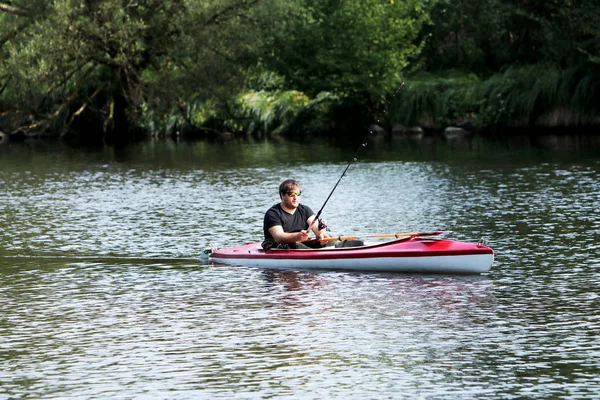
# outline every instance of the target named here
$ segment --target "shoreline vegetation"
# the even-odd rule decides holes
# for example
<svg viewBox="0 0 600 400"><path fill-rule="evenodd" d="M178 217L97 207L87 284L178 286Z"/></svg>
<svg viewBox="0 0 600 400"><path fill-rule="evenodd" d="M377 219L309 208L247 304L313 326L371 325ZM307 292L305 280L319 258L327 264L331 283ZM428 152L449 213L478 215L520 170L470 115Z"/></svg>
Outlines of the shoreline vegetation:
<svg viewBox="0 0 600 400"><path fill-rule="evenodd" d="M520 134L596 135L600 126L600 4L592 0L580 0L565 5L558 2L487 0L473 4L467 1L348 0L337 2L254 0L176 0L140 3L103 1L93 2L31 0L0 2L0 144L34 138L56 138L70 143L122 145L149 138L215 139L332 136L339 138L364 135L367 130L418 137L435 136L447 138Z"/></svg>

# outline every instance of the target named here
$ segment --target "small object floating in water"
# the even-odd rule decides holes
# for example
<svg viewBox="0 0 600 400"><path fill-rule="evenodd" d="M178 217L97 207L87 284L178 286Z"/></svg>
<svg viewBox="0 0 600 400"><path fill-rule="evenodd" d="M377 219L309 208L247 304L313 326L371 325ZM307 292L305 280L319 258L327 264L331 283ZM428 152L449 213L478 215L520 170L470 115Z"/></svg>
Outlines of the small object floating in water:
<svg viewBox="0 0 600 400"><path fill-rule="evenodd" d="M209 259L209 257L213 250L212 248L208 248L203 250L202 251L200 255L200 260L204 261L208 261Z"/></svg>

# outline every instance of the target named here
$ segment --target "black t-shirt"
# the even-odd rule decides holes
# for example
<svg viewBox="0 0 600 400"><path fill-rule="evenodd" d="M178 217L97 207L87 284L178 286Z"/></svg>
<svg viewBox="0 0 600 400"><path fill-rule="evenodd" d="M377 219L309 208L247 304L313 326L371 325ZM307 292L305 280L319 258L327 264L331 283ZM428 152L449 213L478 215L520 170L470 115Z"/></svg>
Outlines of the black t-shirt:
<svg viewBox="0 0 600 400"><path fill-rule="evenodd" d="M265 239L273 239L272 235L270 234L269 229L274 226L281 225L285 233L286 232L298 232L308 228L307 220L311 216L315 214L310 207L300 204L293 215L283 210L280 203L278 203L270 208L265 214L263 228L264 226L264 233Z"/></svg>

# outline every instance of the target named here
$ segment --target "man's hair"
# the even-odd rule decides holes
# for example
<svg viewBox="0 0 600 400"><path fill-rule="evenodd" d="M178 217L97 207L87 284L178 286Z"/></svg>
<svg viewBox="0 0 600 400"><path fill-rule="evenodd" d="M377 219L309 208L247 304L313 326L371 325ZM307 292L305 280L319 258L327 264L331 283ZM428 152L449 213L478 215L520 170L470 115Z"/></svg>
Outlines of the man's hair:
<svg viewBox="0 0 600 400"><path fill-rule="evenodd" d="M300 188L301 186L299 182L293 179L287 179L282 182L279 187L279 194L282 195L286 193L291 191L296 187Z"/></svg>

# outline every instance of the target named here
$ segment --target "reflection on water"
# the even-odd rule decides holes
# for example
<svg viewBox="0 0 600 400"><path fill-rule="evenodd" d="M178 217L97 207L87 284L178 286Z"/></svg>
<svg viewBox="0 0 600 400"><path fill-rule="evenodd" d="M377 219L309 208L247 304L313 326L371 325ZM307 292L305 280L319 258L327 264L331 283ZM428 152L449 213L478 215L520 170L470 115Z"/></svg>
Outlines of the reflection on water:
<svg viewBox="0 0 600 400"><path fill-rule="evenodd" d="M363 159L354 164L322 213L336 234L365 234L442 229L452 230L451 238L475 242L482 237L496 250L496 261L490 273L479 276L350 273L333 271L290 271L201 264L200 251L209 246L229 246L260 238L263 212L277 200L277 185L290 175L303 181L304 202L319 209L354 150L323 145L308 147L290 143L200 144L147 143L131 153L3 149L0 155L0 297L0 367L2 371L1 398L438 398L598 398L600 370L600 291L598 237L600 229L598 159L523 147L516 156L506 145L490 146L481 142L438 144L413 149L403 138L389 143L373 143Z"/></svg>

